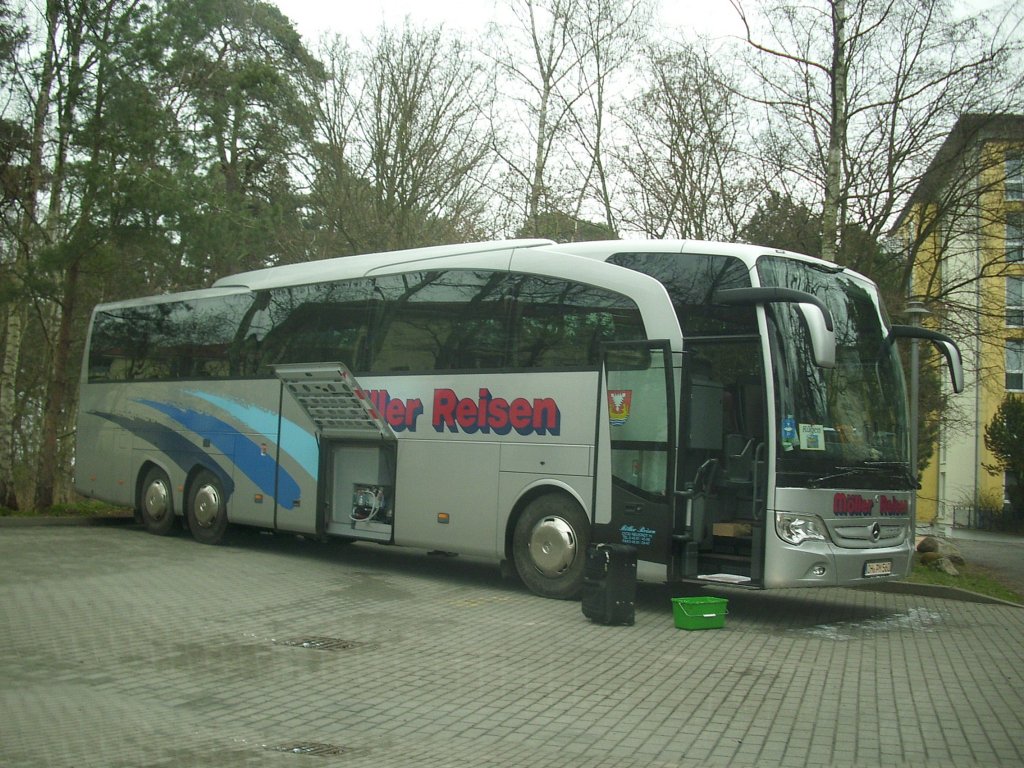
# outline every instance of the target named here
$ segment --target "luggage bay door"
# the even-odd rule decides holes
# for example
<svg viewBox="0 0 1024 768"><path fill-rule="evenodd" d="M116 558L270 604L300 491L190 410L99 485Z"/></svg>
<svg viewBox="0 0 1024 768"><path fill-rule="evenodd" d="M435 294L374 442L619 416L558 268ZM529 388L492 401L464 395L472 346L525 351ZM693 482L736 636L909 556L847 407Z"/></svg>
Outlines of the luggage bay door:
<svg viewBox="0 0 1024 768"><path fill-rule="evenodd" d="M635 547L638 560L668 564L672 549L675 499L673 491L676 447L676 417L671 350L668 341L636 341L607 343L603 348L602 373L599 379L597 467L595 474L594 541L627 544Z"/></svg>
<svg viewBox="0 0 1024 768"><path fill-rule="evenodd" d="M274 370L284 386L283 396L290 395L314 424L319 454L317 532L378 541L390 541L393 536L393 516L396 443L394 433L346 367L340 363L277 365Z"/></svg>

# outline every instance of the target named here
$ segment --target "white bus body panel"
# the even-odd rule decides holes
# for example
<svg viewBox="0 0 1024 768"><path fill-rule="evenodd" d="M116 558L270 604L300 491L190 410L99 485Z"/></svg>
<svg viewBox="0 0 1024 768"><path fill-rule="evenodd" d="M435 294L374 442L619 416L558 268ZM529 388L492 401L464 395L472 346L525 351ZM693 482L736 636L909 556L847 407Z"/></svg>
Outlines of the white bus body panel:
<svg viewBox="0 0 1024 768"><path fill-rule="evenodd" d="M504 557L506 524L515 505L529 490L544 482L571 490L588 514L593 487L593 438L597 381L596 372L509 374L495 373L436 376L363 377L359 382L373 402L392 415L398 447L394 534L395 544L499 558ZM516 427L509 424L504 415L514 411L520 415Z"/></svg>

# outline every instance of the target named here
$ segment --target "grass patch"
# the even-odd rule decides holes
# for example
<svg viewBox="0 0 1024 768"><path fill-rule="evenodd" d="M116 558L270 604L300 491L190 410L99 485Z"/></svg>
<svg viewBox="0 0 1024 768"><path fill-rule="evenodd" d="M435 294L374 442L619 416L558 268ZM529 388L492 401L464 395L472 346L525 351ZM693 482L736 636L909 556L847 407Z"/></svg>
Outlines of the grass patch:
<svg viewBox="0 0 1024 768"><path fill-rule="evenodd" d="M0 505L0 517L131 517L133 513L130 509L92 500L85 500L67 504L58 504L43 510L12 510Z"/></svg>
<svg viewBox="0 0 1024 768"><path fill-rule="evenodd" d="M1024 604L1024 596L1013 589L1000 582L990 569L968 563L967 565L957 566L960 576L951 576L926 565L915 562L913 571L906 581L914 583L939 585L958 588L1006 601Z"/></svg>

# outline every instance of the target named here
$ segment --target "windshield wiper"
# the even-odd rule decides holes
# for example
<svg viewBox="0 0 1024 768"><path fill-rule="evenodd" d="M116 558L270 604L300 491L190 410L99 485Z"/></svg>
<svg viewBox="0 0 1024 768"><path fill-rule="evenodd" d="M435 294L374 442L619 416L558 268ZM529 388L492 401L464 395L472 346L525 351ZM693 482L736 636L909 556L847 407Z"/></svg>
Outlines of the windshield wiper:
<svg viewBox="0 0 1024 768"><path fill-rule="evenodd" d="M836 471L813 479L808 481L808 487L814 488L818 488L824 483L840 478L860 474L865 472L869 474L878 473L882 469L860 466L856 467L846 466L836 466Z"/></svg>
<svg viewBox="0 0 1024 768"><path fill-rule="evenodd" d="M877 476L886 472L895 470L899 477L912 489L919 488L917 481L913 476L906 462L892 461L865 461L861 464L856 466L835 466L836 471L813 479L808 482L808 487L817 488L828 481L860 474L873 475Z"/></svg>
<svg viewBox="0 0 1024 768"><path fill-rule="evenodd" d="M864 461L865 466L881 469L895 470L903 480L907 483L909 488L914 489L920 489L921 486L911 469L908 462L900 461Z"/></svg>

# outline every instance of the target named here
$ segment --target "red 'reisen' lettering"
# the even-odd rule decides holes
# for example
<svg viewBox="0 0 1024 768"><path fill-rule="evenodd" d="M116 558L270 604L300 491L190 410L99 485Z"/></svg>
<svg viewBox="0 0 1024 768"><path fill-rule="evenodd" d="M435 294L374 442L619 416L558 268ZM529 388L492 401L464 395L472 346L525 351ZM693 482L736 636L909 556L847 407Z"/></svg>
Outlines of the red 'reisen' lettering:
<svg viewBox="0 0 1024 768"><path fill-rule="evenodd" d="M477 399L459 397L452 389L435 389L433 404L432 427L439 432L446 430L450 432L507 434L514 430L519 434L558 435L560 431L560 411L553 398L516 398L510 401L503 398L494 398L489 389L480 388Z"/></svg>

